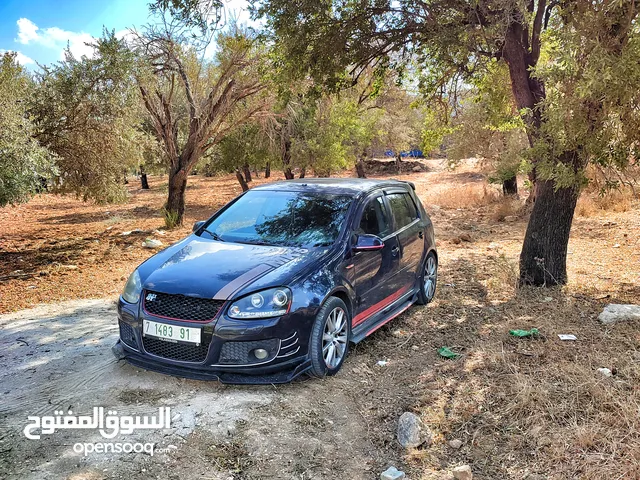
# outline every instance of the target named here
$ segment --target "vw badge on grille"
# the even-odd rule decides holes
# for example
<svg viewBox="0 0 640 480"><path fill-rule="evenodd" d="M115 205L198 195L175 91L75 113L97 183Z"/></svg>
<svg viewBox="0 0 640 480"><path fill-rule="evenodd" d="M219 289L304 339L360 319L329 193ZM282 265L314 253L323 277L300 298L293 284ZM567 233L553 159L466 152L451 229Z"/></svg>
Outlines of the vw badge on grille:
<svg viewBox="0 0 640 480"><path fill-rule="evenodd" d="M147 294L146 298L145 296L146 301L152 301L156 299L157 295L155 294L149 293L151 294Z"/></svg>

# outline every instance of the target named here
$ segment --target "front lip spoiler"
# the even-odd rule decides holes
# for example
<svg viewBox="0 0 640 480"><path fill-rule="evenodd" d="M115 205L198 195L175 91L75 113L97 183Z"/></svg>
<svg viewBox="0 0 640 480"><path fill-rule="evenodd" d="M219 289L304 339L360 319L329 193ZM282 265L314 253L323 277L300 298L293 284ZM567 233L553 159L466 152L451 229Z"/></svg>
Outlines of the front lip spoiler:
<svg viewBox="0 0 640 480"><path fill-rule="evenodd" d="M307 359L293 368L286 370L269 373L241 373L210 370L203 370L167 364L152 360L137 353L126 350L119 339L112 348L113 355L119 360L125 360L131 364L147 370L183 378L198 380L216 380L224 384L266 385L271 384L282 384L291 382L310 370L311 362Z"/></svg>

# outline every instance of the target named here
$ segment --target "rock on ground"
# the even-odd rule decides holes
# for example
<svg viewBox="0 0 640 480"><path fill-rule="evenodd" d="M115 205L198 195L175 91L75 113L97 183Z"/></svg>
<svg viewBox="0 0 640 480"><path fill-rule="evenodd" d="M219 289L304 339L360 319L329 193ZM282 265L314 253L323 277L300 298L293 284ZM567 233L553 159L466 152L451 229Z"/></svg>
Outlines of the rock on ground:
<svg viewBox="0 0 640 480"><path fill-rule="evenodd" d="M468 465L462 465L464 466L459 466L454 468L452 472L455 479L458 480L472 480L473 476L472 474L471 467Z"/></svg>
<svg viewBox="0 0 640 480"><path fill-rule="evenodd" d="M432 442L432 436L430 430L423 423L418 416L410 412L406 412L401 415L398 423L397 434L398 441L404 448L414 448L426 443L429 446Z"/></svg>
<svg viewBox="0 0 640 480"><path fill-rule="evenodd" d="M613 324L621 321L640 320L640 305L624 304L608 304L598 318L601 323L606 324Z"/></svg>
<svg viewBox="0 0 640 480"><path fill-rule="evenodd" d="M463 443L461 440L457 439L454 439L449 442L449 446L452 448L457 450L457 449L461 448L461 447Z"/></svg>

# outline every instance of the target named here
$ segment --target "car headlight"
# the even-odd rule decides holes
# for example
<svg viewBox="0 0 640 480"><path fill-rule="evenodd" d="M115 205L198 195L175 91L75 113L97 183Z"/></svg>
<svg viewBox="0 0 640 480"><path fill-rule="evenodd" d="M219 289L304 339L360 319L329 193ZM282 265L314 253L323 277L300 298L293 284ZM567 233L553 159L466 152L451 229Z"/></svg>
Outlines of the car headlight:
<svg viewBox="0 0 640 480"><path fill-rule="evenodd" d="M230 305L227 313L230 318L237 319L252 319L274 317L283 315L288 312L291 302L292 296L291 291L287 288L273 288L248 295L235 301Z"/></svg>
<svg viewBox="0 0 640 480"><path fill-rule="evenodd" d="M142 290L142 284L140 276L137 268L130 276L125 286L124 290L122 294L122 298L129 303L136 303L139 301Z"/></svg>

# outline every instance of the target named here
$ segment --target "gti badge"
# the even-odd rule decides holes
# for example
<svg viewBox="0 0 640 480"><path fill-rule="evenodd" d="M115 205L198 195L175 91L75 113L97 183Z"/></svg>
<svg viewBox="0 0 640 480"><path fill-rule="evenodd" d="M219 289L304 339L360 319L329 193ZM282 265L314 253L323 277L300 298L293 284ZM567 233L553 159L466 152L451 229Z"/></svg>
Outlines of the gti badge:
<svg viewBox="0 0 640 480"><path fill-rule="evenodd" d="M152 301L156 299L157 295L155 294L147 294L146 298L145 296L146 301Z"/></svg>

